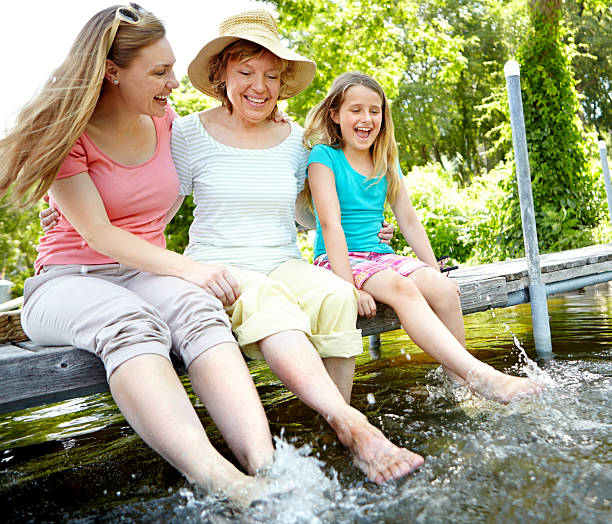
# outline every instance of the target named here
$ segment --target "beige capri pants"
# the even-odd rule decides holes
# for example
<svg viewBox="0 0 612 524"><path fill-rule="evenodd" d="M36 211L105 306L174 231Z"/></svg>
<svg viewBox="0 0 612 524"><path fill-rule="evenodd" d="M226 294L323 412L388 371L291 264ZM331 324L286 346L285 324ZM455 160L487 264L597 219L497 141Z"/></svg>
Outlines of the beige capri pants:
<svg viewBox="0 0 612 524"><path fill-rule="evenodd" d="M226 266L239 283L241 294L236 302L226 310L230 316L233 331L244 354L251 359L264 359L256 342L270 335L288 330L298 330L305 333L322 358L333 357L352 357L363 352L361 330L356 329L357 307L357 293L354 287L329 271L312 265L302 260L292 259L281 264L267 275L230 266Z"/></svg>
<svg viewBox="0 0 612 524"><path fill-rule="evenodd" d="M220 301L195 285L176 277L155 275L115 263L100 265L76 265L48 266L37 276L27 279L24 288L24 306L21 318L25 333L36 343L42 345L72 345L95 354L103 360L108 379L121 364L134 357L144 354L157 354L169 359L171 351L181 358L187 368L204 351L219 344L229 342L235 343L227 316Z"/></svg>

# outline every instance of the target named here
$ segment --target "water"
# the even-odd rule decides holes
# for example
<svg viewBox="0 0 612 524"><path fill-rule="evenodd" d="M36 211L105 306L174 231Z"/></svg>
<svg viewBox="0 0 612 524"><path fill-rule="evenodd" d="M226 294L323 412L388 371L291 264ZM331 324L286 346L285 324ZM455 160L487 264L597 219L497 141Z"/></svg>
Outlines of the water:
<svg viewBox="0 0 612 524"><path fill-rule="evenodd" d="M289 489L289 495L240 513L222 501L193 492L180 476L133 434L108 395L96 395L0 417L0 522L264 522L268 523L519 522L565 522L600 523L612 521L612 419L611 414L612 366L612 288L602 284L582 292L549 298L555 360L528 367L522 351L533 358L528 304L466 316L469 349L498 369L536 373L549 385L541 397L506 406L473 398L466 390L449 385L430 358L415 349L400 331L383 335L382 359L370 362L366 351L360 359L352 403L397 444L406 446L427 458L424 468L409 478L379 487L364 480L322 419L281 387L265 366L250 363L275 436L283 436L277 443L277 458L270 477ZM225 456L232 457L202 408L197 408L213 441Z"/></svg>

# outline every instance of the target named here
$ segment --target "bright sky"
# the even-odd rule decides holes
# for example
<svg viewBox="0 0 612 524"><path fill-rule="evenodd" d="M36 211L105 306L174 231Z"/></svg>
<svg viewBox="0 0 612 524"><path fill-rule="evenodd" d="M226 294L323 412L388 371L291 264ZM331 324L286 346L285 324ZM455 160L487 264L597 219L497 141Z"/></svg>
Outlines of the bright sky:
<svg viewBox="0 0 612 524"><path fill-rule="evenodd" d="M17 0L3 2L2 9L3 24L0 33L0 47L3 51L3 72L0 87L0 135L11 125L18 111L32 96L49 73L61 64L77 34L90 17L103 8L120 3L119 0L33 0L23 3ZM162 19L166 23L167 36L173 48L177 60L175 70L178 79L186 73L188 64L205 42L217 34L219 23L228 16L249 9L265 7L263 3L252 0L137 0L139 4Z"/></svg>

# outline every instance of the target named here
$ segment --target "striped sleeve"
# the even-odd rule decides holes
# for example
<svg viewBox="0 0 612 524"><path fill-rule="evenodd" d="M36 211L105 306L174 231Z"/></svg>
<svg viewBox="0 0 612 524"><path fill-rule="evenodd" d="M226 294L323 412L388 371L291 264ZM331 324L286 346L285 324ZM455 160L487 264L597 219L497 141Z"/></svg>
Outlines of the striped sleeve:
<svg viewBox="0 0 612 524"><path fill-rule="evenodd" d="M305 184L306 172L308 161L310 151L303 146L300 157L298 161L298 168L296 174L295 174L297 182L297 191L298 193L302 191Z"/></svg>
<svg viewBox="0 0 612 524"><path fill-rule="evenodd" d="M178 174L180 186L179 190L179 194L184 196L191 195L193 191L193 173L191 165L191 157L187 141L184 136L182 126L187 122L183 119L179 118L174 120L172 128L171 145L171 150L174 163Z"/></svg>

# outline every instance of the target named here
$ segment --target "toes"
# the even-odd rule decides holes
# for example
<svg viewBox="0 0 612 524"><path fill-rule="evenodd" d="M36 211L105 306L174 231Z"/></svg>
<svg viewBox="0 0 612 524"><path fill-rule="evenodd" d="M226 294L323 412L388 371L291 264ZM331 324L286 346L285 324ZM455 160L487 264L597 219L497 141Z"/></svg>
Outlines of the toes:
<svg viewBox="0 0 612 524"><path fill-rule="evenodd" d="M387 467L371 476L368 478L380 485L390 480L397 480L413 472L424 464L424 460L422 456L416 454L404 449L398 449L402 457L396 457L393 462L387 465Z"/></svg>
<svg viewBox="0 0 612 524"><path fill-rule="evenodd" d="M418 469L424 465L424 458L420 455L413 453L412 456L412 469L413 471L417 469Z"/></svg>

